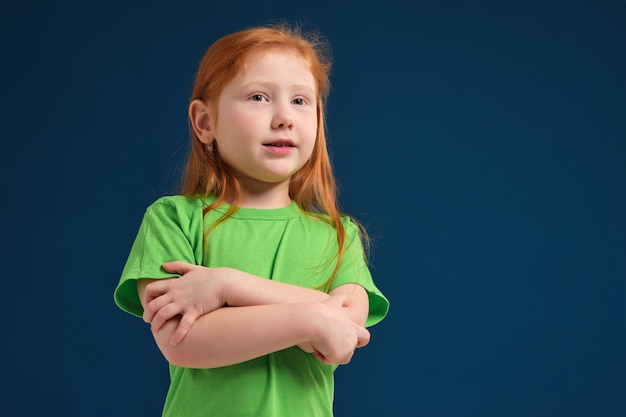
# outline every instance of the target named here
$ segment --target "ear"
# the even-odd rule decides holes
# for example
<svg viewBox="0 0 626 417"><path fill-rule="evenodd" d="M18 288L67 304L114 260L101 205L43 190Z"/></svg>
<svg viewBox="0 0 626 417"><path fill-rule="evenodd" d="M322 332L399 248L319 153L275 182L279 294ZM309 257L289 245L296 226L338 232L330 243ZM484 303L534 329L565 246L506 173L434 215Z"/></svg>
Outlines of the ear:
<svg viewBox="0 0 626 417"><path fill-rule="evenodd" d="M210 144L214 139L214 125L208 103L197 99L190 102L188 114L193 129L200 141L206 144Z"/></svg>

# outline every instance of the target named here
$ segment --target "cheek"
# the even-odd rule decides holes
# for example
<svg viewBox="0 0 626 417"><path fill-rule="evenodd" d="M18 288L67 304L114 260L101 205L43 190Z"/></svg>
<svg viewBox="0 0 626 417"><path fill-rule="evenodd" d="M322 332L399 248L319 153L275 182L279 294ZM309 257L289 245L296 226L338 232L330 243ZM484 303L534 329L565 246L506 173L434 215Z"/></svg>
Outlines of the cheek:
<svg viewBox="0 0 626 417"><path fill-rule="evenodd" d="M316 143L316 131L313 131L312 134L311 138L306 143L306 149L305 153L307 161L311 157Z"/></svg>
<svg viewBox="0 0 626 417"><path fill-rule="evenodd" d="M220 114L219 122L216 129L216 136L224 142L241 141L253 137L256 130L256 126L257 120L244 112L230 111L232 112L224 112L224 114Z"/></svg>
<svg viewBox="0 0 626 417"><path fill-rule="evenodd" d="M308 126L310 126L307 133L307 137L309 138L311 150L315 144L317 137L318 130L317 127L317 118L314 118L313 122Z"/></svg>
<svg viewBox="0 0 626 417"><path fill-rule="evenodd" d="M313 141L317 134L317 129L318 125L316 113L312 112L302 116L299 122L302 134L309 138L313 137Z"/></svg>

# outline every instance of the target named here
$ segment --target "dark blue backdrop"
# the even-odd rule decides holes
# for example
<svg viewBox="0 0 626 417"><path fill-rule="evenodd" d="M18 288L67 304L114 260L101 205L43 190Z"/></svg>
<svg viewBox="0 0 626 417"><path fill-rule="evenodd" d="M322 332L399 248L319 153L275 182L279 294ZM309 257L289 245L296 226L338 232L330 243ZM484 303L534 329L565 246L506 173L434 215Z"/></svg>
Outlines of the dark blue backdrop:
<svg viewBox="0 0 626 417"><path fill-rule="evenodd" d="M209 43L228 32L282 18L316 27L332 42L335 60L327 119L343 208L364 222L374 239L371 270L393 305L387 320L372 328L373 342L337 373L336 416L626 416L626 216L626 1L540 1L302 2L280 1L223 2L95 1L24 2L15 0L0 5L2 138L3 306L1 406L23 416L158 416L168 380L166 365L153 343L147 325L117 309L111 296L146 205L174 190L187 147L186 105L197 63Z"/></svg>

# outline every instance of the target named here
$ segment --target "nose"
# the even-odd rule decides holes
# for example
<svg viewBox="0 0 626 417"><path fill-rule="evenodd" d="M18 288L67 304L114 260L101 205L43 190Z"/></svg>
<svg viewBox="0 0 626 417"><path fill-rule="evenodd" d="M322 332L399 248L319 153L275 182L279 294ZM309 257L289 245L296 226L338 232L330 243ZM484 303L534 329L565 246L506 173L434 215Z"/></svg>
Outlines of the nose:
<svg viewBox="0 0 626 417"><path fill-rule="evenodd" d="M272 120L272 128L276 129L285 128L289 129L293 128L294 124L294 119L288 104L287 105L283 104L277 104L275 108L274 114Z"/></svg>

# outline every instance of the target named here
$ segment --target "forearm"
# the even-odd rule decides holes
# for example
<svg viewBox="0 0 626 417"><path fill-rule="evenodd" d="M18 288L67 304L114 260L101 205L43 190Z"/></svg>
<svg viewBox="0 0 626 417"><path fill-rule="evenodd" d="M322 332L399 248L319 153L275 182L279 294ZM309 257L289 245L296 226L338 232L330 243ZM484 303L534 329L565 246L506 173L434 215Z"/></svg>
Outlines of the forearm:
<svg viewBox="0 0 626 417"><path fill-rule="evenodd" d="M311 289L258 277L239 270L230 270L232 278L224 281L222 288L224 298L228 306L250 306L289 303L323 302L331 296L319 290ZM363 287L357 284L344 284L334 289L331 294L342 294L346 296L346 302L343 306L347 308L348 313L357 324L364 325L368 314L368 296Z"/></svg>
<svg viewBox="0 0 626 417"><path fill-rule="evenodd" d="M237 363L296 345L325 363L347 363L357 345L365 345L369 339L369 334L363 327L367 313L367 296L363 288L355 284L347 284L334 289L331 295L319 291L274 281L229 268L207 268L180 262L168 264L170 272L180 273L182 278L157 281L138 279L138 293L144 309L143 319L151 325L156 342L166 358L173 364L188 367L217 367Z"/></svg>
<svg viewBox="0 0 626 417"><path fill-rule="evenodd" d="M330 294L333 295L337 295L341 294L345 296L346 301L343 305L354 322L362 326L365 326L369 311L369 299L367 293L363 287L357 284L344 284L334 289Z"/></svg>
<svg viewBox="0 0 626 417"><path fill-rule="evenodd" d="M154 335L157 344L168 361L175 365L193 368L214 368L239 363L314 339L317 330L315 317L318 306L314 303L287 303L246 307L228 307L216 310L197 319L184 339L177 345L170 344L171 336L178 326L178 319L171 319L160 329Z"/></svg>
<svg viewBox="0 0 626 417"><path fill-rule="evenodd" d="M224 299L229 306L250 306L274 304L291 303L323 302L328 299L329 295L321 291L271 280L249 274L242 271L234 270L230 270L232 278L224 281L223 290Z"/></svg>

